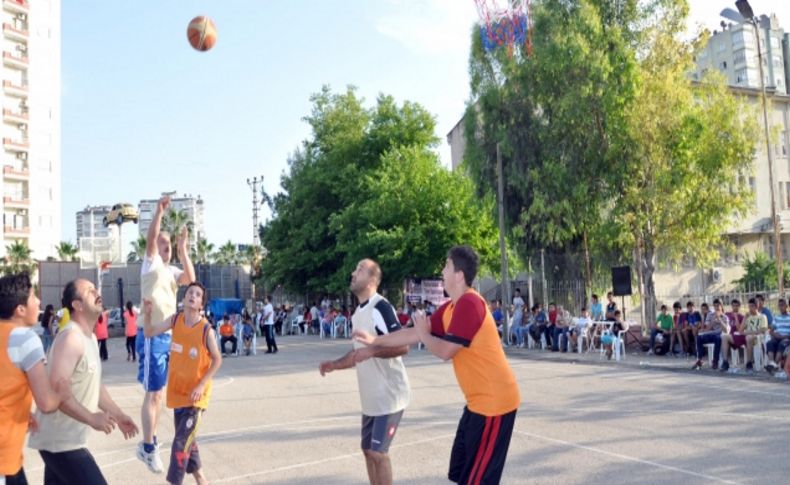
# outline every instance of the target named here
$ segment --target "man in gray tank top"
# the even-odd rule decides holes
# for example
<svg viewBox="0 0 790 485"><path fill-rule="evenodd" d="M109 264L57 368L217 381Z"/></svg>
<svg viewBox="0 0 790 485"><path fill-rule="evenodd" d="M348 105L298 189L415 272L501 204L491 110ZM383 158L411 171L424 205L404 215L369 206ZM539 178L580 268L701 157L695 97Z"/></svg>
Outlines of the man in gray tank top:
<svg viewBox="0 0 790 485"><path fill-rule="evenodd" d="M370 484L392 485L392 468L387 452L405 408L410 401L410 386L401 355L408 353L408 346L389 348L370 346L355 342L353 349L337 360L321 362L318 368L322 376L331 371L356 367L362 412L362 431L361 447L365 457ZM377 290L381 280L381 270L375 261L366 259L359 262L352 276L350 288L360 302L352 317L352 327L380 335L400 330L401 326L393 307Z"/></svg>
<svg viewBox="0 0 790 485"><path fill-rule="evenodd" d="M138 429L132 419L122 411L112 399L101 381L101 363L97 341L93 332L93 327L103 309L101 297L92 282L81 278L67 284L64 290L62 303L70 312L71 320L58 334L50 351L49 380L54 383L64 379L70 382L72 397L61 403L59 410L51 414L35 414L40 429L29 438L29 447L39 450L45 465L44 484L78 484L83 485L106 484L105 479L87 448L87 436L89 427L109 434L117 426L127 440L138 433Z"/></svg>

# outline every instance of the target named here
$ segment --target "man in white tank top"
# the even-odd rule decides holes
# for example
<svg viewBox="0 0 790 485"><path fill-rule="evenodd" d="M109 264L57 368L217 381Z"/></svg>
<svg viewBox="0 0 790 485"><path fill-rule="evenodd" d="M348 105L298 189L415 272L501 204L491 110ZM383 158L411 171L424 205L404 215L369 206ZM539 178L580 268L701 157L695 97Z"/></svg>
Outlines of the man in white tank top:
<svg viewBox="0 0 790 485"><path fill-rule="evenodd" d="M318 368L322 376L331 371L356 367L362 412L362 436L361 445L365 458L370 484L392 485L392 468L387 452L405 408L410 402L410 386L401 355L408 353L408 346L389 348L369 346L354 341L352 350L337 360L321 362ZM381 280L381 269L375 261L366 259L359 262L352 276L350 288L360 302L352 317L353 328L380 335L400 330L401 325L392 306L377 290Z"/></svg>
<svg viewBox="0 0 790 485"><path fill-rule="evenodd" d="M117 426L127 440L139 432L133 420L119 408L101 382L102 369L97 340L92 330L103 308L101 297L92 282L80 278L67 284L64 290L62 304L69 310L71 317L70 321L57 336L51 348L48 369L51 384L63 380L70 382L72 397L60 405L59 410L51 414L35 413L40 430L30 436L29 447L39 450L45 465L44 483L102 484L106 482L91 454L87 449L87 436L89 427L109 434Z"/></svg>

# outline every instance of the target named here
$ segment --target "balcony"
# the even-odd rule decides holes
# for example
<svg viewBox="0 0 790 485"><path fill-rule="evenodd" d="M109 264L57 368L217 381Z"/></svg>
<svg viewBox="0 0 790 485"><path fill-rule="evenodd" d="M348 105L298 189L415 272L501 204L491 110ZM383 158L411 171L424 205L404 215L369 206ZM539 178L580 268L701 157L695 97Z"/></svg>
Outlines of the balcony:
<svg viewBox="0 0 790 485"><path fill-rule="evenodd" d="M16 41L21 42L28 42L29 38L29 31L16 28L12 25L8 23L3 23L3 32L6 38Z"/></svg>
<svg viewBox="0 0 790 485"><path fill-rule="evenodd" d="M17 56L9 52L5 51L3 54L3 64L8 67L24 70L28 68L29 62L27 57Z"/></svg>
<svg viewBox="0 0 790 485"><path fill-rule="evenodd" d="M19 14L20 13L25 14L29 14L29 4L28 0L3 0L3 9L7 11Z"/></svg>
<svg viewBox="0 0 790 485"><path fill-rule="evenodd" d="M30 227L20 227L4 226L4 234L6 238L30 238Z"/></svg>
<svg viewBox="0 0 790 485"><path fill-rule="evenodd" d="M23 195L17 195L15 196L4 196L3 199L4 207L9 208L28 209L30 205L30 198L23 198Z"/></svg>
<svg viewBox="0 0 790 485"><path fill-rule="evenodd" d="M3 112L3 120L4 122L21 124L19 123L25 123L25 124L29 122L29 116L27 112L16 112L4 107Z"/></svg>
<svg viewBox="0 0 790 485"><path fill-rule="evenodd" d="M19 141L13 140L9 138L3 138L3 147L7 150L13 152L28 152L29 148L29 143L25 140Z"/></svg>
<svg viewBox="0 0 790 485"><path fill-rule="evenodd" d="M28 98L28 86L25 84L21 85L17 85L7 80L3 80L3 89L5 93L11 96L22 98Z"/></svg>
<svg viewBox="0 0 790 485"><path fill-rule="evenodd" d="M28 169L24 168L17 168L10 165L5 165L3 168L3 175L5 179L19 181L29 181L30 173Z"/></svg>

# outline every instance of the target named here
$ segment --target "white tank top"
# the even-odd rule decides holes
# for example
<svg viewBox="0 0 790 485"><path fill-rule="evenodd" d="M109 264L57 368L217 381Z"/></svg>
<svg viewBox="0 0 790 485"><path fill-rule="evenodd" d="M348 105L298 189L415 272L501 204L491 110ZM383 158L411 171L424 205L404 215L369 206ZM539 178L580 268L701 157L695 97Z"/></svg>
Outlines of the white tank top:
<svg viewBox="0 0 790 485"><path fill-rule="evenodd" d="M98 345L95 335L85 336L81 329L72 320L61 330L56 339L62 339L65 334L72 331L77 332L83 339L84 351L74 370L70 381L72 394L89 412L94 413L98 411L102 371ZM36 410L36 418L39 424L39 432L31 434L28 445L30 448L52 452L61 452L75 450L87 447L87 435L90 427L70 417L59 410L46 415Z"/></svg>

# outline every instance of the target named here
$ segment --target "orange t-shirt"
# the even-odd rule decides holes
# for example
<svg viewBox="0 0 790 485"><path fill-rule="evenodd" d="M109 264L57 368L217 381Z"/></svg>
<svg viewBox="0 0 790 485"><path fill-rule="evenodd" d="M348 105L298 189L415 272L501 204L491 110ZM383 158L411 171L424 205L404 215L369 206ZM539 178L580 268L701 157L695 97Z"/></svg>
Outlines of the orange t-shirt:
<svg viewBox="0 0 790 485"><path fill-rule="evenodd" d="M97 340L102 340L108 338L108 312L103 312L97 321L94 330Z"/></svg>
<svg viewBox="0 0 790 485"><path fill-rule="evenodd" d="M192 391L207 372L211 365L211 359L206 342L208 332L210 325L205 319L201 319L196 325L190 327L185 324L185 318L183 313L179 313L176 317L173 325L172 340L170 351L167 393L167 406L171 408L196 407L203 409L207 408L211 392L211 380L205 385L203 396L197 402L193 402L190 397Z"/></svg>
<svg viewBox="0 0 790 485"><path fill-rule="evenodd" d="M12 363L8 355L9 335L16 326L9 323L2 323L0 327L0 390L0 424L0 475L15 475L23 465L23 450L32 403L32 395L28 382L26 374Z"/></svg>
<svg viewBox="0 0 790 485"><path fill-rule="evenodd" d="M234 325L228 322L224 323L220 326L220 335L224 337L229 337L234 335Z"/></svg>
<svg viewBox="0 0 790 485"><path fill-rule="evenodd" d="M518 408L521 400L517 382L504 354L495 323L484 299L475 291L470 289L455 303L450 301L441 306L431 317L431 331L434 336L463 346L453 358L453 365L457 380L465 396L469 410L475 413L486 416L497 416L506 414Z"/></svg>
<svg viewBox="0 0 790 485"><path fill-rule="evenodd" d="M125 322L126 320L125 335L128 337L135 337L137 334L137 323L138 314L133 311L124 311Z"/></svg>

